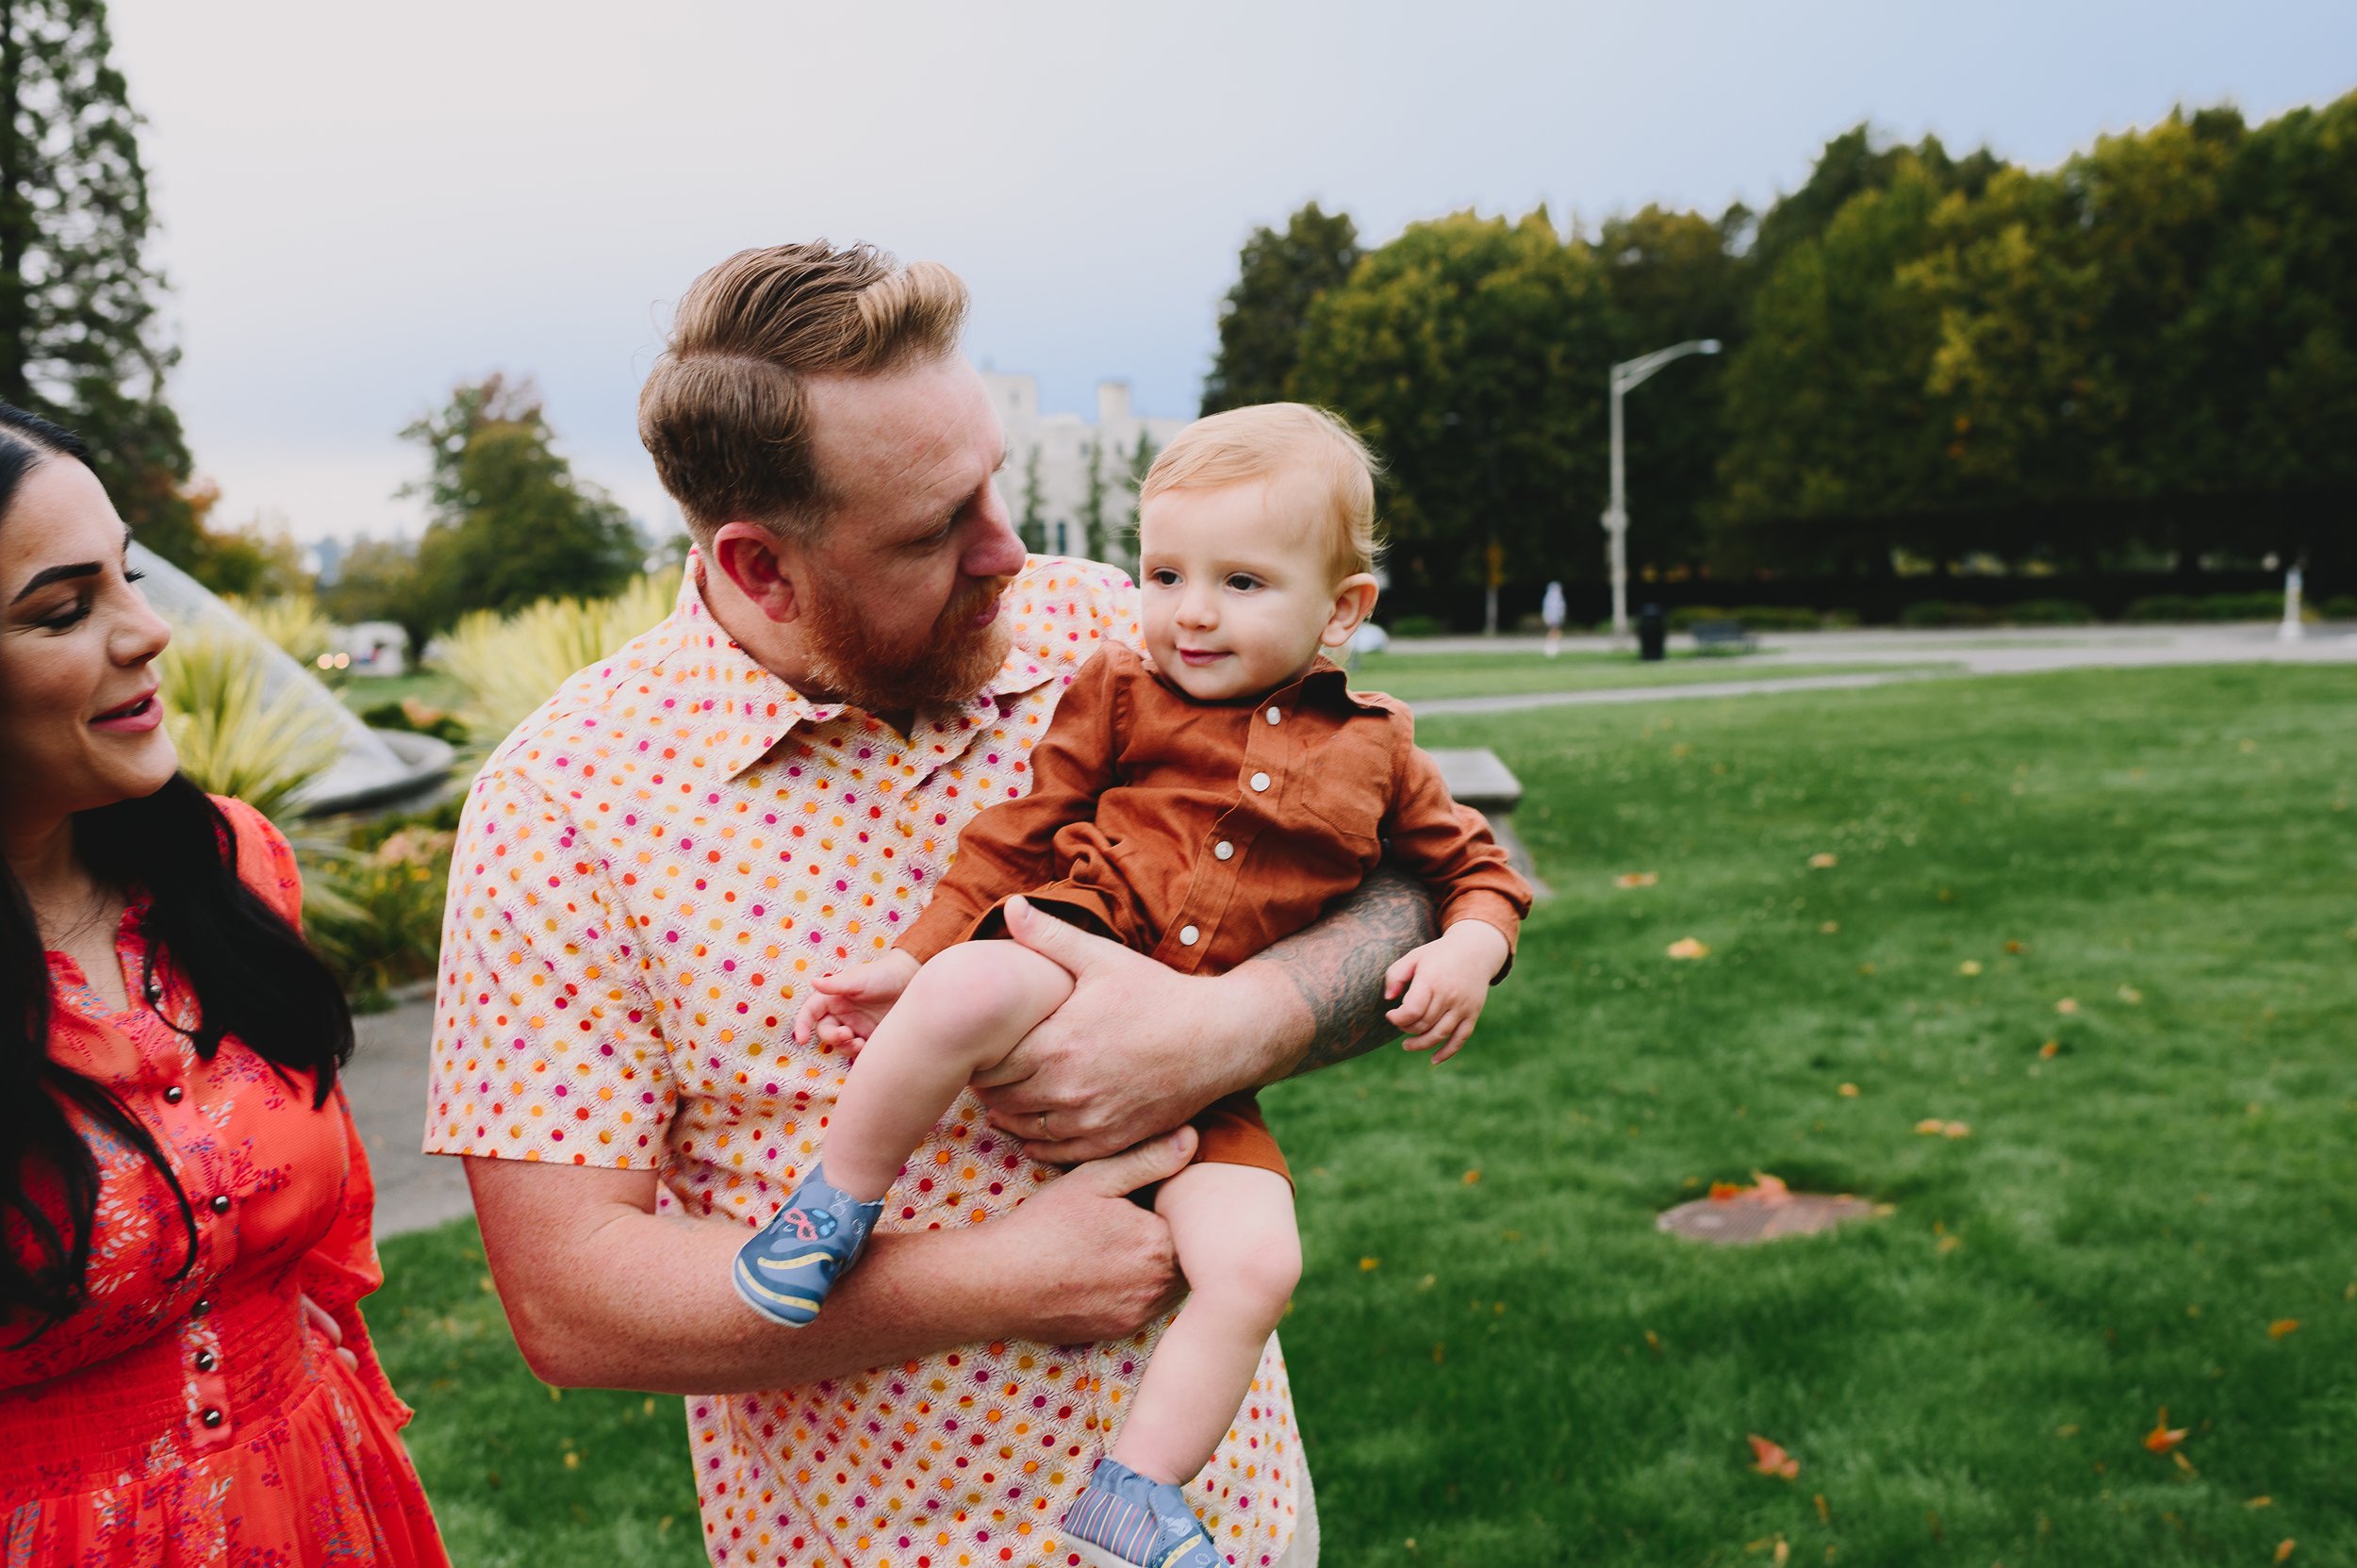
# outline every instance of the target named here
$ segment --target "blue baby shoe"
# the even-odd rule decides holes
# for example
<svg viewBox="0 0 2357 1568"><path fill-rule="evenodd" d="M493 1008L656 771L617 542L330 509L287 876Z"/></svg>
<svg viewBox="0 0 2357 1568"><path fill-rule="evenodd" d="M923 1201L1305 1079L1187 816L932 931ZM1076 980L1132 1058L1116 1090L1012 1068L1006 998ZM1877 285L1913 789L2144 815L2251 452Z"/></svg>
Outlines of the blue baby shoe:
<svg viewBox="0 0 2357 1568"><path fill-rule="evenodd" d="M1227 1568L1178 1485L1150 1480L1108 1457L1099 1461L1083 1491L1065 1512L1063 1523L1082 1560L1094 1568Z"/></svg>
<svg viewBox="0 0 2357 1568"><path fill-rule="evenodd" d="M821 1164L801 1183L780 1213L762 1231L739 1248L733 1278L739 1296L761 1314L790 1327L805 1327L815 1319L837 1279L856 1261L882 1210L882 1200L861 1202L829 1184Z"/></svg>

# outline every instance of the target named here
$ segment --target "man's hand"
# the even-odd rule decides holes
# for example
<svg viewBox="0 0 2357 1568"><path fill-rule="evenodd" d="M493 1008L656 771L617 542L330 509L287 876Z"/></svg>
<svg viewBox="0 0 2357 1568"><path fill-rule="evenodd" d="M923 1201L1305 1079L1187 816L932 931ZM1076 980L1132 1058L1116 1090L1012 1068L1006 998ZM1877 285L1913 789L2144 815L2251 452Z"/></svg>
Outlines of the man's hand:
<svg viewBox="0 0 2357 1568"><path fill-rule="evenodd" d="M1169 1228L1159 1216L1127 1198L1129 1192L1175 1175L1192 1160L1196 1139L1195 1129L1183 1127L1111 1157L1077 1166L1030 1197L999 1225L1007 1231L1005 1256L1028 1258L1037 1285L1029 1295L1043 1317L1025 1330L1025 1337L1051 1345L1108 1342L1125 1338L1161 1317L1187 1290Z"/></svg>
<svg viewBox="0 0 2357 1568"><path fill-rule="evenodd" d="M1503 932L1478 919L1465 919L1450 926L1440 938L1415 949L1392 966L1386 976L1385 999L1398 999L1399 1005L1387 1015L1387 1020L1410 1037L1403 1043L1407 1050L1422 1050L1439 1047L1432 1059L1435 1065L1454 1056L1472 1032L1486 999L1488 988L1507 962L1510 949Z"/></svg>
<svg viewBox="0 0 2357 1568"><path fill-rule="evenodd" d="M1270 1015L1234 974L1217 979L1183 976L1159 962L1055 918L1016 898L1005 906L1006 930L1014 939L1068 970L1076 981L1073 995L997 1065L976 1078L974 1087L990 1109L992 1124L1025 1142L1026 1156L1044 1163L1073 1164L1125 1148L1178 1125L1222 1096L1256 1085L1271 1075L1255 1048L1271 1032Z"/></svg>

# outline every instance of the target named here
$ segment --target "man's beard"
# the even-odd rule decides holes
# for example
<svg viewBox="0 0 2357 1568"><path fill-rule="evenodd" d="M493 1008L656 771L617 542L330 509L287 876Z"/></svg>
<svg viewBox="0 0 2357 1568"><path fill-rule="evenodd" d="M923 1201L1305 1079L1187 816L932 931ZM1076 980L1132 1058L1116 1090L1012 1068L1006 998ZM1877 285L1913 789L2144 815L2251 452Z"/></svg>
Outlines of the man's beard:
<svg viewBox="0 0 2357 1568"><path fill-rule="evenodd" d="M813 596L804 619L804 660L814 685L834 699L872 714L893 713L923 706L961 702L975 695L1004 663L1013 636L1003 614L978 630L970 622L1000 597L1011 579L987 579L951 600L924 638L905 649L885 645L864 621L843 611L840 597Z"/></svg>

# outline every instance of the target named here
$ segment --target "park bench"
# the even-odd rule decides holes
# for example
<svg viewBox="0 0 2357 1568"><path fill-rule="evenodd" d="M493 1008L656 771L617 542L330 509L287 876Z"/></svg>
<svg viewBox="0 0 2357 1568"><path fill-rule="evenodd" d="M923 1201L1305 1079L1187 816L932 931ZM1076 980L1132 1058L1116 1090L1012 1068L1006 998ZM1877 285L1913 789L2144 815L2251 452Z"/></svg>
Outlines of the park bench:
<svg viewBox="0 0 2357 1568"><path fill-rule="evenodd" d="M1741 621L1731 619L1696 620L1689 629L1699 652L1706 652L1721 650L1748 651L1755 647L1755 640Z"/></svg>
<svg viewBox="0 0 2357 1568"><path fill-rule="evenodd" d="M1493 836L1506 851L1512 868L1529 882L1537 897L1547 897L1550 891L1537 875L1529 852L1512 828L1510 818L1523 792L1522 784L1492 750L1479 749L1437 749L1430 751L1455 801L1480 812L1487 818Z"/></svg>

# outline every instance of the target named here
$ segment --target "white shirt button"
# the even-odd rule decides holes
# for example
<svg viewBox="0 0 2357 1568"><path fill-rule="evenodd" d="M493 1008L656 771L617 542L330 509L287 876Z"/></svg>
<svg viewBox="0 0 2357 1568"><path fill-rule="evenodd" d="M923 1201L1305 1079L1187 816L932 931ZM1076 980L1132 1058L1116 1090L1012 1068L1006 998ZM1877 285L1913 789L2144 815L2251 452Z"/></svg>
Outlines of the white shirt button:
<svg viewBox="0 0 2357 1568"><path fill-rule="evenodd" d="M1223 840L1217 843L1214 848L1214 852L1217 859L1224 861L1231 859L1236 851L1232 842Z"/></svg>
<svg viewBox="0 0 2357 1568"><path fill-rule="evenodd" d="M1282 719L1282 714L1278 707L1272 705L1266 711L1265 715L1267 722L1272 725L1279 724Z"/></svg>
<svg viewBox="0 0 2357 1568"><path fill-rule="evenodd" d="M1249 781L1251 788L1257 792L1263 792L1267 790L1271 782L1270 776L1265 772L1256 772Z"/></svg>
<svg viewBox="0 0 2357 1568"><path fill-rule="evenodd" d="M1181 945L1191 947L1196 944L1200 935L1198 928L1192 923L1181 928L1178 935Z"/></svg>

